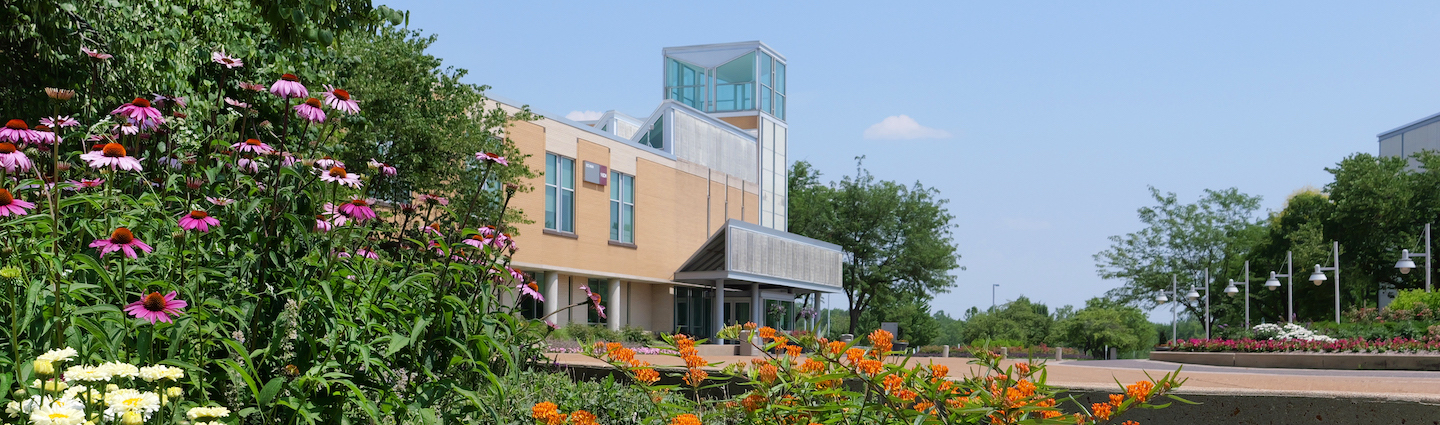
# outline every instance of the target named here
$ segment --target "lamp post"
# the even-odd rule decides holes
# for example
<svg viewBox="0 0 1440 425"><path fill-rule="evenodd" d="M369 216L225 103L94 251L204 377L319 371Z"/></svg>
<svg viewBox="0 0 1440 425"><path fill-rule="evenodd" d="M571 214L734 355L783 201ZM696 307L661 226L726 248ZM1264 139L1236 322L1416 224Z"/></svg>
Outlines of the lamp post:
<svg viewBox="0 0 1440 425"><path fill-rule="evenodd" d="M1335 282L1335 321L1340 324L1340 287L1339 282L1340 278L1338 241L1332 241L1333 266L1329 267L1323 267L1318 264L1315 265L1315 270L1309 278L1317 287L1327 280L1324 271L1334 271L1336 275Z"/></svg>
<svg viewBox="0 0 1440 425"><path fill-rule="evenodd" d="M1271 290L1276 290L1280 285L1278 277L1287 277L1288 296L1287 301L1287 312L1286 323L1293 323L1294 319L1293 306L1293 270L1292 253L1287 250L1286 263L1287 274L1278 274L1274 271L1270 272L1270 276L1264 286Z"/></svg>
<svg viewBox="0 0 1440 425"><path fill-rule="evenodd" d="M1210 300L1210 289L1208 285L1210 279L1209 270L1207 269L1203 272L1205 277L1204 280L1205 285L1204 289L1205 293L1205 308L1203 320L1205 324L1206 339L1211 339ZM1192 284L1191 290L1186 296L1187 300L1194 301L1201 295L1197 292L1197 288Z"/></svg>
<svg viewBox="0 0 1440 425"><path fill-rule="evenodd" d="M1179 303L1179 299L1178 286L1176 276L1172 275L1172 289L1168 294L1174 295L1177 298L1174 304L1171 305L1172 315L1172 348L1175 341L1178 341L1178 332L1177 317L1178 319L1176 308ZM1156 297L1156 301L1161 304L1167 303L1169 299L1166 292L1162 290L1160 294Z"/></svg>
<svg viewBox="0 0 1440 425"><path fill-rule="evenodd" d="M1231 279L1224 291L1227 295L1234 296L1238 295L1239 291L1235 285L1240 284L1245 285L1245 325L1246 329L1250 329L1250 296L1249 285L1251 282L1251 277L1248 260L1244 264L1245 278L1243 282L1237 282ZM1278 281L1275 283L1278 285Z"/></svg>
<svg viewBox="0 0 1440 425"><path fill-rule="evenodd" d="M1402 257L1396 264L1396 268L1398 268L1402 274L1408 274L1410 270L1416 268L1414 261L1410 259L1417 256L1425 258L1425 283L1426 293L1431 292L1431 276L1432 272L1431 263L1431 232L1430 234L1431 226L1428 222L1424 227L1423 234L1425 253L1421 254L1411 253L1406 249L1402 249Z"/></svg>
<svg viewBox="0 0 1440 425"><path fill-rule="evenodd" d="M996 288L998 288L999 284L992 284L992 310L994 310L996 306L995 298Z"/></svg>

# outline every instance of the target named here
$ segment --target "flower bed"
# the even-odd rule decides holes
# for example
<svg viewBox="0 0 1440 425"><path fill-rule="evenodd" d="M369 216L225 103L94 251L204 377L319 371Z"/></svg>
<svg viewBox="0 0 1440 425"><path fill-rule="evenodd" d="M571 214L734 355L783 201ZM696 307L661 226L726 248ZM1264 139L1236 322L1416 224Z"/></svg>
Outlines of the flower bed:
<svg viewBox="0 0 1440 425"><path fill-rule="evenodd" d="M1285 340L1221 339L1192 339L1179 341L1172 347L1173 351L1194 352L1250 352L1254 353L1273 352L1357 353L1429 353L1440 352L1440 339L1423 340L1402 338L1371 340L1356 339L1338 339L1330 341L1289 339Z"/></svg>

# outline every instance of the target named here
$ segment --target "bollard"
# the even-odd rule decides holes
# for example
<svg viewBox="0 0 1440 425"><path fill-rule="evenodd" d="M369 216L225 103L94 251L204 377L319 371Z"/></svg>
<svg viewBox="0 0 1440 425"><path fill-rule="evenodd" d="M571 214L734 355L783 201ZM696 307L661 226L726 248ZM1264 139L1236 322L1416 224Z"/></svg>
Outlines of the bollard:
<svg viewBox="0 0 1440 425"><path fill-rule="evenodd" d="M1055 360L1058 361L1062 361L1063 359L1062 354L1063 356L1063 348L1061 347L1055 347Z"/></svg>
<svg viewBox="0 0 1440 425"><path fill-rule="evenodd" d="M1008 347L1000 347L1000 359L1004 359L1008 358Z"/></svg>
<svg viewBox="0 0 1440 425"><path fill-rule="evenodd" d="M942 347L942 357L946 358L950 357L950 346L946 345Z"/></svg>

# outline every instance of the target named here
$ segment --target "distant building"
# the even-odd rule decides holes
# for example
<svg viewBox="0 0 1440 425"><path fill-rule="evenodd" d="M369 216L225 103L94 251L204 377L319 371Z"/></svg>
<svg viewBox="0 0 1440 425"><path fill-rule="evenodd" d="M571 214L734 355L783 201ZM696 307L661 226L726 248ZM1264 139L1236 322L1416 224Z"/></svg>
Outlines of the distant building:
<svg viewBox="0 0 1440 425"><path fill-rule="evenodd" d="M519 249L512 266L532 275L546 298L544 303L521 301L525 316L542 317L585 300L584 285L602 296L608 318L602 318L593 310L573 309L549 317L559 325L575 323L603 324L615 330L624 326L710 337L724 324L754 322L782 329L794 329L803 306L817 307L817 294L841 292L841 249L835 245L786 232L787 179L786 60L770 47L759 41L669 48L663 49L664 87L662 104L644 119L608 110L598 120L578 122L540 111L541 120L515 123L507 130L531 168L544 173L528 183L537 190L518 194L511 204L529 213L535 223L517 225ZM520 103L495 98L500 107L514 110Z"/></svg>
<svg viewBox="0 0 1440 425"><path fill-rule="evenodd" d="M1379 134L1378 139L1380 156L1399 156L1407 158L1416 153L1425 150L1431 150L1440 152L1440 112L1422 119Z"/></svg>

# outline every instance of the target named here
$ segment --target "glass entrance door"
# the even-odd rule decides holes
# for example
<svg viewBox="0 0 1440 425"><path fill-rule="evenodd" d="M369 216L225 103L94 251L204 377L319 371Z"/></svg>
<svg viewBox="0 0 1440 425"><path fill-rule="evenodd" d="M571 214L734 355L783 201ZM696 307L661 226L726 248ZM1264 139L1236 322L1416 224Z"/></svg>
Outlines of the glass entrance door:
<svg viewBox="0 0 1440 425"><path fill-rule="evenodd" d="M710 337L712 333L710 324L713 313L713 302L710 290L694 288L677 288L675 290L675 315L676 333L688 335L697 339Z"/></svg>

